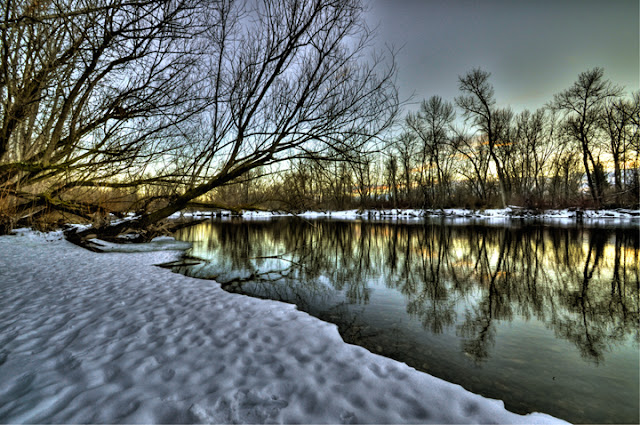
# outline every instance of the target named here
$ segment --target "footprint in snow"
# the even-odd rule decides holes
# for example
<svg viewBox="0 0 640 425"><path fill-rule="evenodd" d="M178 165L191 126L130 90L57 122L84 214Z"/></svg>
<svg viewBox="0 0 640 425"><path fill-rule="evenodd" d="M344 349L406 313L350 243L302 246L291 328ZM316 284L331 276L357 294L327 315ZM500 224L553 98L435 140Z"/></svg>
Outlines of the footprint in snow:
<svg viewBox="0 0 640 425"><path fill-rule="evenodd" d="M81 361L76 358L72 353L68 352L64 352L57 361L56 368L58 371L64 374L67 374L77 369L81 366Z"/></svg>
<svg viewBox="0 0 640 425"><path fill-rule="evenodd" d="M174 370L170 368L167 368L162 371L161 376L164 381L169 381L175 376L175 372Z"/></svg>
<svg viewBox="0 0 640 425"><path fill-rule="evenodd" d="M118 366L110 364L104 368L104 378L106 382L110 382L112 381L121 373L121 369Z"/></svg>
<svg viewBox="0 0 640 425"><path fill-rule="evenodd" d="M341 423L346 424L353 424L358 422L357 419L356 415L352 412L347 411L343 411L340 416Z"/></svg>
<svg viewBox="0 0 640 425"><path fill-rule="evenodd" d="M117 413L116 420L121 421L129 415L136 411L139 407L141 403L137 400L129 400L118 403L116 408L114 409Z"/></svg>

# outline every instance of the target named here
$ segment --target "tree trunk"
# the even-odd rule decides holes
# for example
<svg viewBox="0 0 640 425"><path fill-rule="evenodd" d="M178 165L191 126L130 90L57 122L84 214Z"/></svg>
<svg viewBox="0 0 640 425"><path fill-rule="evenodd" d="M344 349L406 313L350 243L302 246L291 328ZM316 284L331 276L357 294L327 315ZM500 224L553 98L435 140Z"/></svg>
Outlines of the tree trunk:
<svg viewBox="0 0 640 425"><path fill-rule="evenodd" d="M588 148L584 142L583 142L582 146L583 150L583 163L587 177L588 186L590 191L591 196L597 207L601 206L600 203L599 189L594 181L594 177L591 172L589 165L589 156L590 156ZM595 174L595 168L594 171Z"/></svg>
<svg viewBox="0 0 640 425"><path fill-rule="evenodd" d="M495 164L499 183L501 199L503 208L506 208L510 200L510 196L505 178L504 171L501 166L496 154L495 153L492 146L490 146L490 154Z"/></svg>

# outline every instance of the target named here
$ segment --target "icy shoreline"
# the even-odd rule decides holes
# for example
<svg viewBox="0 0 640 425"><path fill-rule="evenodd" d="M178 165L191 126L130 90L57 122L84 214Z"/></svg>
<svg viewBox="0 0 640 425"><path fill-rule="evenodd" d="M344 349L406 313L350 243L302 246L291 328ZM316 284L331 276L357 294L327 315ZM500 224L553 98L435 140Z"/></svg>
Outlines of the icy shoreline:
<svg viewBox="0 0 640 425"><path fill-rule="evenodd" d="M487 399L400 363L343 342L336 327L299 311L292 305L227 293L217 283L182 276L153 265L178 259L185 245L165 237L143 245L103 245L108 252L100 254L89 252L62 239L60 233L41 234L23 229L15 235L0 238L0 423L163 423L299 423L564 423L539 412L523 416L506 411L502 401Z"/></svg>
<svg viewBox="0 0 640 425"><path fill-rule="evenodd" d="M174 214L171 218L188 217L208 217L215 216L220 217L241 216L245 218L262 218L296 216L307 218L365 219L422 219L426 218L475 219L511 219L516 220L523 219L567 222L600 220L605 221L616 221L640 224L640 210L627 209L601 210L564 209L539 211L515 207L510 207L503 209L486 209L482 210L462 209L397 209L377 210L373 209L336 211L308 211L297 214L278 211L244 211L237 213L228 210L212 211L183 212Z"/></svg>

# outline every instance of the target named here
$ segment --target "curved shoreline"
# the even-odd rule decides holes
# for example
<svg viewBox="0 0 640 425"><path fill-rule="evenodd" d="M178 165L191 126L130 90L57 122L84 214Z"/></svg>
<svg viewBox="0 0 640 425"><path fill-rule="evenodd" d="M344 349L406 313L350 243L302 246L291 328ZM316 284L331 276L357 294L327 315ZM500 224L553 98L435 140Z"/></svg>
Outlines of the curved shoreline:
<svg viewBox="0 0 640 425"><path fill-rule="evenodd" d="M265 422L288 423L566 423L549 415L534 413L523 416L507 412L502 401L488 399L400 363L343 342L335 325L320 321L288 304L224 292L217 284L173 273L153 265L177 259L181 251L170 238L157 240L143 252L91 252L62 240L62 234L40 234L24 229L15 236L0 236L0 303L2 338L0 348L0 422L113 423L258 423Z"/></svg>

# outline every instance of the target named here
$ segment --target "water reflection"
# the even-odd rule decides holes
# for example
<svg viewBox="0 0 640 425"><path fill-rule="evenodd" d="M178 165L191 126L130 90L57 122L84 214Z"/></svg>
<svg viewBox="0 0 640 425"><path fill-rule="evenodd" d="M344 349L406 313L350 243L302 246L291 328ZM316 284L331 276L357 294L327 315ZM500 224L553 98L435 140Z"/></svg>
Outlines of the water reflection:
<svg viewBox="0 0 640 425"><path fill-rule="evenodd" d="M195 242L191 254L208 262L181 270L184 274L217 279L228 290L296 303L300 308L323 319L337 323L344 339L390 356L484 394L505 399L509 408L524 411L537 408L553 414L569 412L562 417L575 422L638 422L638 365L640 282L638 267L640 253L638 228L591 229L574 227L559 228L522 224L506 227L490 227L476 224L447 225L439 221L415 223L312 221L286 219L270 221L217 221L183 229L178 238ZM626 375L626 381L608 389L618 401L615 412L599 412L607 407L592 401L597 411L572 406L545 408L526 400L510 400L488 383L476 382L467 376L450 376L487 368L495 376L508 363L537 363L534 341L567 350L563 344L570 343L585 363L602 369L598 372L575 369L576 383L582 373L600 375L611 352L615 362L606 369L608 373ZM547 340L540 328L551 330L556 341ZM552 370L559 365L539 364L540 371ZM420 324L422 334L411 327L414 321ZM450 345L457 344L458 360Z"/></svg>

